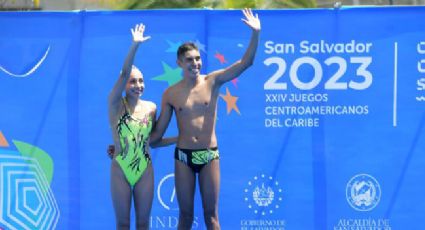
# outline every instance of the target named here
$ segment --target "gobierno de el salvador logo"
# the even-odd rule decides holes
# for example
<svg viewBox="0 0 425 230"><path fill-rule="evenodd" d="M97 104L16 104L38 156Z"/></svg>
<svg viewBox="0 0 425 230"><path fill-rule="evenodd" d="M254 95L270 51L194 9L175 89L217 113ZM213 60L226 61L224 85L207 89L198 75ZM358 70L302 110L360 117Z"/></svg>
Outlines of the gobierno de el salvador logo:
<svg viewBox="0 0 425 230"><path fill-rule="evenodd" d="M366 174L357 174L350 179L347 184L346 189L346 197L347 201L352 208L358 211L370 211L375 208L378 204L380 200L381 196L381 189L379 184L377 180L373 176Z"/></svg>
<svg viewBox="0 0 425 230"><path fill-rule="evenodd" d="M277 211L280 207L283 200L283 190L280 185L278 181L271 176L266 176L264 173L259 176L254 176L253 179L249 180L244 190L244 200L247 204L249 209L253 211L254 213L262 216L271 215Z"/></svg>
<svg viewBox="0 0 425 230"><path fill-rule="evenodd" d="M6 140L0 130L0 228L13 230L28 229L55 229L60 215L59 209L54 195L50 187L50 183L53 175L53 161L47 153L37 147L24 142L14 140L12 141L17 150L13 149Z"/></svg>

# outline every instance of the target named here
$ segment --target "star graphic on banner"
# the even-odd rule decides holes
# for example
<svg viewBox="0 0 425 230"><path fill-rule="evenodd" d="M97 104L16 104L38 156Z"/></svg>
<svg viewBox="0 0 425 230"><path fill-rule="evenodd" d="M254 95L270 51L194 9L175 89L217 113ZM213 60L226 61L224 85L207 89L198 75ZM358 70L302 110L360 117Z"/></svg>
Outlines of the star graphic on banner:
<svg viewBox="0 0 425 230"><path fill-rule="evenodd" d="M166 40L166 42L167 42L169 46L167 50L165 51L167 52L176 53L178 49L178 48L181 44L181 42L180 41L175 43L169 40Z"/></svg>
<svg viewBox="0 0 425 230"><path fill-rule="evenodd" d="M223 55L216 51L216 54L213 56L216 58L220 61L221 64L227 63L227 61L225 59L224 55Z"/></svg>
<svg viewBox="0 0 425 230"><path fill-rule="evenodd" d="M205 49L205 45L203 44L198 40L197 40L194 42L196 46L197 46L199 50L205 52L203 53L207 53Z"/></svg>
<svg viewBox="0 0 425 230"><path fill-rule="evenodd" d="M8 147L9 145L6 139L1 131L0 132L0 147Z"/></svg>
<svg viewBox="0 0 425 230"><path fill-rule="evenodd" d="M235 78L231 80L231 81L236 88L238 88L237 85L238 80L239 82L238 78Z"/></svg>
<svg viewBox="0 0 425 230"><path fill-rule="evenodd" d="M178 82L182 79L181 73L182 71L179 67L174 69L172 68L164 62L162 62L163 70L164 68L164 73L153 78L151 79L161 81L165 81L167 82L169 86L171 86Z"/></svg>
<svg viewBox="0 0 425 230"><path fill-rule="evenodd" d="M236 111L239 115L241 115L239 110L236 104L238 97L232 96L229 91L227 87L226 88L226 95L220 94L220 97L226 102L227 110L227 114L229 114L230 113L232 109Z"/></svg>

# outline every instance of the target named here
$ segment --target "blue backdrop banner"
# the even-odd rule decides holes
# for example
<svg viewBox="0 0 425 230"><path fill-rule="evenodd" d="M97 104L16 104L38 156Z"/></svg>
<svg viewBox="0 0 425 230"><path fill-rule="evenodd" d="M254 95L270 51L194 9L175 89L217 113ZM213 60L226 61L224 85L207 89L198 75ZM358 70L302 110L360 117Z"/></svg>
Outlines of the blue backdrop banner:
<svg viewBox="0 0 425 230"><path fill-rule="evenodd" d="M425 7L354 8L301 10L256 10L263 24L255 64L239 77L221 86L217 112L217 134L220 151L221 185L219 204L220 221L223 229L336 230L360 230L423 229L425 214L425 184L418 181L425 176L425 76ZM114 215L110 193L110 160L106 153L107 146L113 142L108 122L107 96L117 78L131 42L130 27L143 22L150 40L141 45L134 63L143 72L146 88L142 98L156 103L160 107L162 92L182 78L176 62L176 48L185 41L193 41L199 46L205 73L226 67L240 59L247 48L251 31L240 19L243 15L239 10L145 10L139 11L0 12L0 229L114 229ZM151 150L155 176L155 193L150 224L152 229L176 229L179 211L174 186L174 146ZM205 229L199 191L196 192L194 229ZM174 117L165 135L178 135Z"/></svg>

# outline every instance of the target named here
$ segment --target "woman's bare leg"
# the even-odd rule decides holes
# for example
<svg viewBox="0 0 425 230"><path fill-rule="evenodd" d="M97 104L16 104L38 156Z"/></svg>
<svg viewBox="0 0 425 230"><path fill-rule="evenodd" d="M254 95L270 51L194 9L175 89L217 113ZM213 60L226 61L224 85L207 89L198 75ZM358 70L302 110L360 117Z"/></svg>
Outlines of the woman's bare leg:
<svg viewBox="0 0 425 230"><path fill-rule="evenodd" d="M131 192L131 188L126 179L124 174L119 165L115 160L112 160L111 167L110 185L113 204L115 212L116 222L116 229L123 230L130 229L130 218L131 200L132 196Z"/></svg>
<svg viewBox="0 0 425 230"><path fill-rule="evenodd" d="M153 198L154 192L154 174L152 164L149 164L146 169L141 178L136 184L133 191L135 208L136 214L136 229L139 230L149 229L149 222L152 205Z"/></svg>

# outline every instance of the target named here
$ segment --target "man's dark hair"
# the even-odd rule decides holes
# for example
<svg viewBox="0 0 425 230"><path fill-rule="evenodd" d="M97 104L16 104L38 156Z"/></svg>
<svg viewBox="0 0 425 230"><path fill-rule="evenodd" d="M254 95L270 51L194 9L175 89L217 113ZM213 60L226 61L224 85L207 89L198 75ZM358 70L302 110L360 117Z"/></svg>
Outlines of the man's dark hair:
<svg viewBox="0 0 425 230"><path fill-rule="evenodd" d="M192 50L196 50L199 51L198 47L192 42L186 42L179 46L178 50L177 51L177 58L179 59L182 55L188 51Z"/></svg>

